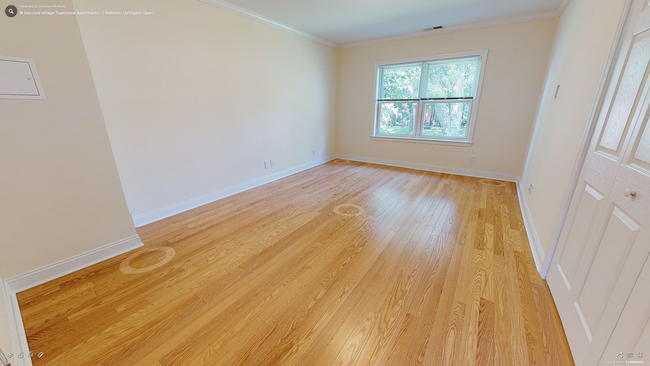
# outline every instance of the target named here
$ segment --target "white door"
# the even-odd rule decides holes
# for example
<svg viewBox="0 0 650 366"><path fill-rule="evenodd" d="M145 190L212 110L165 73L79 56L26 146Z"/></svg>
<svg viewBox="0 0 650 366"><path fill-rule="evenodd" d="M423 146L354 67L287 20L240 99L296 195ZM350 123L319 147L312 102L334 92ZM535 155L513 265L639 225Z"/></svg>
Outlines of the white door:
<svg viewBox="0 0 650 366"><path fill-rule="evenodd" d="M615 73L609 88L571 206L570 212L547 278L563 323L576 365L583 366L604 365L609 358L603 353L610 342L615 347L612 335L615 331L626 332L616 325L630 310L626 306L634 289L636 296L647 299L650 294L650 287L635 288L650 252L650 128L646 128L650 110L650 81L647 76L650 71L650 13L646 0L633 2L624 35L623 46L620 50ZM621 350L627 357L627 352L644 352L641 350Z"/></svg>

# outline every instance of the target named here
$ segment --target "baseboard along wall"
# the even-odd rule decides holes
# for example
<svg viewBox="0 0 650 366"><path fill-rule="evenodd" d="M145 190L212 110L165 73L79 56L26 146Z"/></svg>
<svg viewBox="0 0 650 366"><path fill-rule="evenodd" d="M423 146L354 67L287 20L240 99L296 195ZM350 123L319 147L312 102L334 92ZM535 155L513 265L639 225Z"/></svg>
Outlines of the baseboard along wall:
<svg viewBox="0 0 650 366"><path fill-rule="evenodd" d="M248 190L298 173L323 164L335 159L337 156L328 156L288 169L269 175L249 181L208 194L191 199L172 205L147 213L140 215L134 216L133 220L136 227L140 227L181 213L219 200Z"/></svg>
<svg viewBox="0 0 650 366"><path fill-rule="evenodd" d="M5 280L9 290L14 293L20 292L47 282L103 261L132 250L144 246L138 235L129 237L84 253L68 258Z"/></svg>
<svg viewBox="0 0 650 366"><path fill-rule="evenodd" d="M13 350L3 350L14 354L15 355L9 360L13 366L32 366L33 364L31 358L25 330L17 298L16 293L10 289L6 281L2 281L1 286L4 286L5 299L11 337L13 342ZM23 357L19 358L21 352Z"/></svg>
<svg viewBox="0 0 650 366"><path fill-rule="evenodd" d="M376 158L347 155L336 155L340 159L368 163L420 170L436 172L464 176L468 176L480 178L500 180L504 181L515 182L519 181L519 177L517 175L495 172L468 169L434 165L430 164L417 163Z"/></svg>
<svg viewBox="0 0 650 366"><path fill-rule="evenodd" d="M535 227L533 219L524 193L523 182L519 181L517 184L517 188L518 198L526 232L530 246L537 270L542 275L543 265L545 259L545 253Z"/></svg>
<svg viewBox="0 0 650 366"><path fill-rule="evenodd" d="M20 310L16 294L20 292L63 276L143 246L138 235L132 236L98 248L48 265L2 281L5 292L5 299L10 325L10 330L15 348L11 351L14 355L10 361L12 365L25 366L32 366L32 361ZM38 352L32 356L38 358ZM18 357L22 353L23 358Z"/></svg>

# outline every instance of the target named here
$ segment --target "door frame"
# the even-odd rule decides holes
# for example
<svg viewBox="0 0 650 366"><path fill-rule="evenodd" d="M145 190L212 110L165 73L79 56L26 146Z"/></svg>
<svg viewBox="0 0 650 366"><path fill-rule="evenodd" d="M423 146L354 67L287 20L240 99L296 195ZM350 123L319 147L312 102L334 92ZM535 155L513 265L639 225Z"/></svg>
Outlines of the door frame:
<svg viewBox="0 0 650 366"><path fill-rule="evenodd" d="M563 207L559 217L549 250L542 265L540 273L542 278L546 279L550 269L557 248L563 233L566 222L572 221L576 213L575 210L571 212L575 191L578 185L580 176L584 165L600 114L600 112L605 101L606 93L614 76L617 56L624 45L623 31L631 15L632 5L633 1L648 1L646 0L626 0L620 20L603 70L594 101L590 110L577 157L563 203Z"/></svg>

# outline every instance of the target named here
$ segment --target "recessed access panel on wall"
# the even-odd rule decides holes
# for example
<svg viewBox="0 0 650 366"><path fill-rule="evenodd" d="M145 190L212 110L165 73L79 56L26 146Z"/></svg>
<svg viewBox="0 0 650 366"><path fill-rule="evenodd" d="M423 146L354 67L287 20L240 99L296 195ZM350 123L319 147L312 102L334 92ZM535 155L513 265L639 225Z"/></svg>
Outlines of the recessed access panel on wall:
<svg viewBox="0 0 650 366"><path fill-rule="evenodd" d="M34 60L31 59L0 56L0 98L9 99L45 99L45 95L35 65Z"/></svg>

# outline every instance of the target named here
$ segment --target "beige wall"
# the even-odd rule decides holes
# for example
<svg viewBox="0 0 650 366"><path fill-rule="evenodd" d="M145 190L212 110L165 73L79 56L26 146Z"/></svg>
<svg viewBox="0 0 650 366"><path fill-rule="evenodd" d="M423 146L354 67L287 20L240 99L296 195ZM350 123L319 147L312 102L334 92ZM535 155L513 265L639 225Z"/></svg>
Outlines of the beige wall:
<svg viewBox="0 0 650 366"><path fill-rule="evenodd" d="M460 32L450 33L342 50L339 55L337 132L339 153L355 156L395 160L508 174L520 176L546 72L558 19L542 20ZM478 50L489 49L482 91L472 147L463 147L399 142L373 141L369 139L373 129L375 73L375 62ZM469 164L469 158L476 155L476 164Z"/></svg>
<svg viewBox="0 0 650 366"><path fill-rule="evenodd" d="M528 187L531 182L534 186L533 193L525 195L539 239L545 253L548 253L558 222L587 121L624 6L626 0L572 0L561 16L557 35L554 45L551 63L537 119L535 131L532 140L527 167L523 176L523 187ZM553 99L557 84L561 85L557 100Z"/></svg>
<svg viewBox="0 0 650 366"><path fill-rule="evenodd" d="M38 17L19 16L0 20L0 34L5 35L0 44L0 55L34 58L46 94L47 100L0 100L0 234L0 275L5 279L91 250L134 235L135 231L125 203L109 141L76 19L72 17ZM56 4L72 6L70 2L62 0Z"/></svg>
<svg viewBox="0 0 650 366"><path fill-rule="evenodd" d="M334 153L336 58L336 50L275 28L197 1L113 0L74 0L78 10L154 10L155 15L147 17L80 17L79 22L131 214L138 216L267 175L305 164ZM266 170L262 161L275 159L276 167Z"/></svg>

